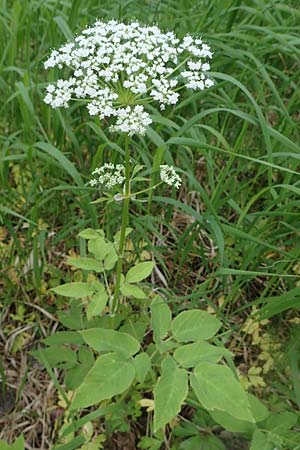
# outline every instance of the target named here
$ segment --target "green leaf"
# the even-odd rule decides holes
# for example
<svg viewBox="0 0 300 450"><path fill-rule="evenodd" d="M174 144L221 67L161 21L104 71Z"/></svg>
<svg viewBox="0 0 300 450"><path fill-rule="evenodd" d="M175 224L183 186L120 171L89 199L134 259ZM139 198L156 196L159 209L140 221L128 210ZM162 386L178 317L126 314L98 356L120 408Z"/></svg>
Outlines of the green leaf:
<svg viewBox="0 0 300 450"><path fill-rule="evenodd" d="M92 350L88 349L86 346L82 346L78 352L78 361L77 365L69 369L65 377L65 383L68 390L75 390L82 382L84 378L93 365L95 361Z"/></svg>
<svg viewBox="0 0 300 450"><path fill-rule="evenodd" d="M221 440L214 436L207 436L203 434L204 435L190 437L182 442L179 446L179 450L226 450L225 446L224 445Z"/></svg>
<svg viewBox="0 0 300 450"><path fill-rule="evenodd" d="M292 428L296 425L298 419L297 415L287 411L277 414L273 414L271 415L266 423L265 428L277 434L281 434L286 432Z"/></svg>
<svg viewBox="0 0 300 450"><path fill-rule="evenodd" d="M144 382L145 378L151 367L151 360L147 353L142 352L135 357L134 356L133 362L136 372L136 378L138 382L142 384Z"/></svg>
<svg viewBox="0 0 300 450"><path fill-rule="evenodd" d="M83 328L83 306L81 300L75 299L71 299L70 303L70 307L68 310L64 311L58 311L57 313L61 324L68 328L72 329L79 330Z"/></svg>
<svg viewBox="0 0 300 450"><path fill-rule="evenodd" d="M114 396L123 392L131 386L135 376L135 370L133 366L130 362L124 360L121 355L114 353L109 353L99 357L84 379L82 383L76 391L74 399L71 404L70 409L72 410L85 408L97 404L106 399L110 399Z"/></svg>
<svg viewBox="0 0 300 450"><path fill-rule="evenodd" d="M59 331L61 332L56 332L52 335L47 337L48 338L43 339L43 343L47 345L54 345L75 344L82 344L85 342L84 341L80 334L76 331Z"/></svg>
<svg viewBox="0 0 300 450"><path fill-rule="evenodd" d="M126 282L131 283L135 283L143 280L148 277L151 273L153 269L155 264L151 261L147 261L149 262L143 262L136 265L129 270L126 276Z"/></svg>
<svg viewBox="0 0 300 450"><path fill-rule="evenodd" d="M101 292L96 292L92 297L87 307L87 319L90 320L95 316L99 315L104 309L106 306L108 298L106 291L99 291Z"/></svg>
<svg viewBox="0 0 300 450"><path fill-rule="evenodd" d="M216 411L210 411L210 414L213 419L225 429L229 431L234 433L238 432L249 433L253 433L255 426L254 424L247 421L236 418L226 412L220 411L214 410ZM257 398L250 394L248 394L248 398L250 409L256 423L264 421L269 415L269 413L267 409Z"/></svg>
<svg viewBox="0 0 300 450"><path fill-rule="evenodd" d="M104 234L102 231L98 230L97 231L93 229L88 228L88 229L81 231L78 235L78 236L83 238L87 240L93 239L97 239L99 236L99 234L103 234L101 235L104 236Z"/></svg>
<svg viewBox="0 0 300 450"><path fill-rule="evenodd" d="M15 440L13 444L9 444L2 440L0 440L0 449L3 450L25 450L25 443L23 435L21 435Z"/></svg>
<svg viewBox="0 0 300 450"><path fill-rule="evenodd" d="M123 283L120 288L121 291L123 295L127 297L131 297L131 296L138 299L145 299L146 297L146 295L138 286L132 285L128 283Z"/></svg>
<svg viewBox="0 0 300 450"><path fill-rule="evenodd" d="M140 344L135 338L128 334L113 330L101 328L91 328L93 329L84 330L80 332L85 342L95 350L99 352L107 351L111 351L119 353L128 358L138 352L140 348Z"/></svg>
<svg viewBox="0 0 300 450"><path fill-rule="evenodd" d="M82 282L75 282L73 283L67 283L51 289L53 292L59 295L68 297L77 298L81 298L90 296L93 294L94 290L90 283Z"/></svg>
<svg viewBox="0 0 300 450"><path fill-rule="evenodd" d="M274 450L274 444L270 441L269 436L268 434L263 432L259 430L256 430L253 435L253 438L251 443L250 450Z"/></svg>
<svg viewBox="0 0 300 450"><path fill-rule="evenodd" d="M167 424L179 413L182 405L188 393L188 377L186 371L183 369L179 369L172 357L168 355L162 362L162 373L154 389L154 433Z"/></svg>
<svg viewBox="0 0 300 450"><path fill-rule="evenodd" d="M91 240L89 240L88 245L88 249L98 260L103 261L111 249L113 245L113 244L106 241L104 237L99 236L95 239Z"/></svg>
<svg viewBox="0 0 300 450"><path fill-rule="evenodd" d="M83 270L99 272L103 272L104 269L102 263L101 263L95 259L86 257L81 257L73 258L69 257L67 260L67 264Z"/></svg>
<svg viewBox="0 0 300 450"><path fill-rule="evenodd" d="M194 367L200 362L204 361L208 362L217 363L223 356L227 354L230 356L231 352L222 347L217 347L208 343L204 341L205 342L196 342L191 344L187 344L180 347L176 349L174 353L174 357L181 366L185 368Z"/></svg>
<svg viewBox="0 0 300 450"><path fill-rule="evenodd" d="M196 395L203 406L205 408L210 411L218 410L226 412L236 418L254 423L255 421L250 410L250 406L247 394L243 389L238 381L228 367L216 364L202 362L197 365L193 374L191 374L191 385Z"/></svg>
<svg viewBox="0 0 300 450"><path fill-rule="evenodd" d="M104 262L104 266L106 270L112 270L118 260L118 255L114 247L113 245L105 257Z"/></svg>
<svg viewBox="0 0 300 450"><path fill-rule="evenodd" d="M121 331L129 334L135 338L140 342L142 342L143 338L144 338L145 332L148 326L148 322L143 318L142 317L137 320L131 318L127 318L127 319L120 329L119 331Z"/></svg>
<svg viewBox="0 0 300 450"><path fill-rule="evenodd" d="M171 322L172 318L172 314L170 309L163 299L158 295L153 299L150 307L151 313L151 325L153 330L154 336L154 341L158 342L165 337L170 329Z"/></svg>
<svg viewBox="0 0 300 450"><path fill-rule="evenodd" d="M77 362L77 357L76 352L66 347L53 345L44 349L40 349L37 351L32 351L31 354L37 358L43 365L43 362L39 356L41 352L47 361L51 367L61 367L59 368L65 367L65 368L69 367L73 367Z"/></svg>
<svg viewBox="0 0 300 450"><path fill-rule="evenodd" d="M171 329L174 337L177 341L181 342L203 340L209 339L215 335L221 326L221 322L217 318L210 314L204 311L198 310L190 310L181 312L172 322Z"/></svg>

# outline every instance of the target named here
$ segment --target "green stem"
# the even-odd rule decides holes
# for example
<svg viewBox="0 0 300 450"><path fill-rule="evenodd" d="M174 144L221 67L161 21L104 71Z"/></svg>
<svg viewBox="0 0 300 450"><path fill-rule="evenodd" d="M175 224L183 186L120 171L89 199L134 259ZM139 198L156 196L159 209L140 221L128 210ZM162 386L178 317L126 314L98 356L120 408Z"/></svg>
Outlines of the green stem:
<svg viewBox="0 0 300 450"><path fill-rule="evenodd" d="M118 308L119 300L120 286L122 270L124 255L125 245L126 229L128 224L129 214L130 188L130 153L129 144L130 138L126 133L125 138L125 188L123 204L121 230L120 234L119 251L117 266L116 277L116 281L111 311L114 316Z"/></svg>

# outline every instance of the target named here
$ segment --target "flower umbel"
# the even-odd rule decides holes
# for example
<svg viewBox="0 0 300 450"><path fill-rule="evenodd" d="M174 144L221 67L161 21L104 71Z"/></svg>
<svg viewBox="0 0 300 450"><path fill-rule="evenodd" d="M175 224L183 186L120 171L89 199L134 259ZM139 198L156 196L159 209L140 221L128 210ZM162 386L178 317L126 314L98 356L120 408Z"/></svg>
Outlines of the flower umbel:
<svg viewBox="0 0 300 450"><path fill-rule="evenodd" d="M89 184L93 187L99 187L103 189L110 190L117 186L121 186L125 181L124 170L125 172L124 166L120 164L105 163L102 167L95 169L91 175L98 176L89 181Z"/></svg>
<svg viewBox="0 0 300 450"><path fill-rule="evenodd" d="M110 130L130 134L144 134L147 126L151 123L151 118L143 105L157 100L162 110L168 105L175 105L179 98L180 82L192 89L202 90L213 85L208 73L210 66L208 61L213 57L209 47L201 38L194 38L188 34L181 40L172 32L163 32L156 26L143 26L136 22L125 24L112 20L106 23L99 20L92 26L85 29L74 40L53 51L44 64L46 69L57 66L60 70L65 66L71 70L71 75L67 80L60 79L55 83L48 85L44 101L54 107L68 107L71 99L85 99L90 115L98 115L100 119L109 118L114 119Z"/></svg>
<svg viewBox="0 0 300 450"><path fill-rule="evenodd" d="M164 165L160 165L160 176L161 180L170 186L174 186L178 190L181 184L181 179L179 175L176 172L173 166Z"/></svg>

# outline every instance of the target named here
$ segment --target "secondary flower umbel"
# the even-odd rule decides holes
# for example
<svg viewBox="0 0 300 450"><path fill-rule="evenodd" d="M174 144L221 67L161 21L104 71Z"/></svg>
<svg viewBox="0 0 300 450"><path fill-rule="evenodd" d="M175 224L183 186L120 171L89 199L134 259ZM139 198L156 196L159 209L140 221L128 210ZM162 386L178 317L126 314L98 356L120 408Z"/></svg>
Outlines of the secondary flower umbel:
<svg viewBox="0 0 300 450"><path fill-rule="evenodd" d="M160 176L161 180L170 186L174 186L178 190L181 184L181 179L179 175L176 172L173 166L164 165L160 165Z"/></svg>
<svg viewBox="0 0 300 450"><path fill-rule="evenodd" d="M106 163L101 167L97 168L91 173L96 177L89 181L89 184L93 187L99 187L103 189L110 190L117 186L121 186L125 181L124 172L125 170L123 164L117 164L115 165L111 163Z"/></svg>
<svg viewBox="0 0 300 450"><path fill-rule="evenodd" d="M60 70L65 66L70 69L71 75L67 80L60 79L55 83L48 85L44 101L54 107L68 107L70 99L85 99L89 113L93 115L98 115L100 119L109 118L114 119L110 130L130 134L144 134L147 126L152 120L143 105L157 100L162 110L168 105L175 105L179 98L179 84L183 82L188 88L201 90L214 85L208 74L210 66L208 61L212 56L209 46L200 39L187 35L180 41L173 32L163 32L156 26L142 26L137 22L126 24L112 20L106 23L99 20L91 27L87 28L71 42L67 43L57 50L53 50L50 56L44 64L46 69L57 66Z"/></svg>

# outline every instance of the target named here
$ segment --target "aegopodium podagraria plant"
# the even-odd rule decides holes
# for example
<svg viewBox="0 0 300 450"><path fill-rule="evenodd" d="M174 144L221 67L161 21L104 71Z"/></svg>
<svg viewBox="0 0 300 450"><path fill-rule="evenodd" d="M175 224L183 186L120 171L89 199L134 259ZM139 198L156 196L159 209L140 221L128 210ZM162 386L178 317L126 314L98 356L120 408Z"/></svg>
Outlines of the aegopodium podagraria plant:
<svg viewBox="0 0 300 450"><path fill-rule="evenodd" d="M125 24L113 20L106 23L99 21L87 28L71 42L52 52L45 64L46 68L57 67L65 70L69 78L58 80L47 87L45 102L54 107L67 107L73 99L85 103L91 115L110 122L110 131L124 136L124 163L107 162L93 171L89 186L102 191L105 200L122 202L122 218L121 227L112 240L108 240L103 230L85 229L78 235L86 241L88 256L68 258L68 264L84 272L86 281L67 283L52 289L56 294L71 298L69 313L59 313L62 324L72 330L67 332L57 332L44 341L48 347L35 353L51 372L51 367L64 367L66 371L65 382L68 394L61 388L60 393L66 404L65 423L60 432L60 442L67 442L70 448L98 448L101 443L95 438L91 419L106 416L111 430L120 429L120 411L125 411L136 396L141 399L135 404L137 416L142 414L141 409L147 406L154 413L151 431L155 436L156 444L166 442L164 427L175 418L184 402L198 408L212 420L226 427L229 418L231 423L245 424L247 430L255 430L255 423L267 414L257 400L247 394L226 362L231 359L231 354L216 335L222 324L214 315L198 309L182 311L175 317L164 299L140 283L151 274L155 264L148 260L136 264L124 274L125 241L132 230L128 227L129 215L129 201L163 183L178 190L182 180L174 168L163 163L160 167L160 183L132 193L132 187L146 179L138 175L143 166L132 166L130 155L131 136L143 135L152 121L147 108L150 103L157 103L161 110L178 102L181 89L185 87L202 90L214 85L209 76L211 49L198 37L186 36L181 40L172 32L163 32L156 26L142 26L135 22ZM84 408L101 404L101 408L87 418L76 419ZM77 435L73 433L84 424L85 432ZM149 336L154 336L148 346ZM147 398L140 397L147 391Z"/></svg>
<svg viewBox="0 0 300 450"><path fill-rule="evenodd" d="M125 169L105 165L95 171L100 177L91 181L92 186L99 185L107 189L123 182L123 176L125 179L123 197L124 201L116 284L111 310L115 312L117 308L125 240L125 232L128 222L129 200L131 195L130 188L130 161L129 138L134 135L143 135L152 121L150 115L145 109L151 102L156 102L162 110L168 105L173 105L178 102L181 88L185 86L192 89L202 90L213 85L209 75L210 65L208 61L212 58L212 53L208 45L198 38L187 35L181 40L172 32L163 32L156 26L142 26L137 22L126 24L112 20L106 23L98 20L92 27L87 28L71 42L52 52L44 64L46 69L56 67L60 69L67 68L71 75L66 79L60 79L55 83L48 85L44 101L55 108L68 107L70 100L81 100L85 102L90 114L101 119L111 119L110 131L125 134ZM181 179L175 173L173 168L167 169L164 165L161 169L161 179L169 185L173 185L178 189Z"/></svg>

